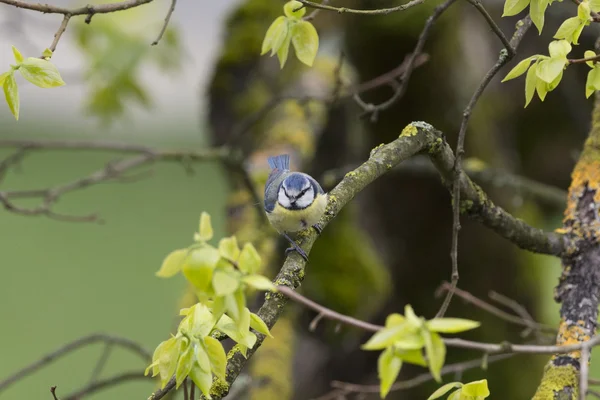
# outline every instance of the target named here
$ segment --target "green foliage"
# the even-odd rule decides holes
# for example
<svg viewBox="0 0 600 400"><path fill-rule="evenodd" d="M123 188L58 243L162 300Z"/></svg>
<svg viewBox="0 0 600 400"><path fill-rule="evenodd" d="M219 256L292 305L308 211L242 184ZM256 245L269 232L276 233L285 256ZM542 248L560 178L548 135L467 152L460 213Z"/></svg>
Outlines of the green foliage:
<svg viewBox="0 0 600 400"><path fill-rule="evenodd" d="M583 29L593 21L592 13L600 12L600 0L585 0L579 3L577 10L577 16L571 17L563 21L554 36L557 40L550 43L549 47L550 57L542 55L534 55L522 61L507 74L503 82L517 77L527 72L525 86L525 108L529 104L535 92L543 102L547 93L555 89L561 81L564 69L570 64L566 56L571 50L571 44L577 45ZM518 14L529 5L531 18L541 34L544 22L544 14L547 7L553 0L505 0L503 16L510 16ZM588 74L585 90L586 97L590 96L593 92L600 89L600 74L595 67L594 62L586 62L592 69ZM587 58L595 56L594 52L590 50L585 52Z"/></svg>
<svg viewBox="0 0 600 400"><path fill-rule="evenodd" d="M445 360L446 347L439 333L458 333L476 328L481 324L476 321L454 318L437 318L427 321L423 318L416 315L411 306L407 305L405 309L405 315L395 314L389 315L386 320L385 328L375 333L361 348L365 350L384 350L380 355L378 361L378 373L381 384L380 391L381 398L385 398L399 373L403 362L423 366L428 366L431 373L436 381L441 382L440 373Z"/></svg>
<svg viewBox="0 0 600 400"><path fill-rule="evenodd" d="M0 85L2 85L8 107L16 120L18 120L20 107L18 88L15 77L15 71L19 71L24 78L35 85L42 88L51 88L65 85L56 66L48 60L53 53L47 48L43 54L43 58L39 58L31 57L25 58L16 47L12 46L13 54L16 64L10 66L10 70L0 75Z"/></svg>
<svg viewBox="0 0 600 400"><path fill-rule="evenodd" d="M305 14L306 10L300 2L293 0L286 3L283 8L285 15L275 19L266 32L261 49L261 56L271 51L271 56L277 54L280 64L280 68L283 68L287 60L290 44L293 45L297 58L303 63L311 67L318 51L319 43L319 37L317 31L311 23L302 19Z"/></svg>
<svg viewBox="0 0 600 400"><path fill-rule="evenodd" d="M444 385L435 391L427 400L432 400L440 398L453 389L458 388L457 390L453 392L448 396L448 400L482 400L488 397L490 394L487 384L487 380L483 379L478 381L471 382L467 384L463 384L460 382L452 382Z"/></svg>
<svg viewBox="0 0 600 400"><path fill-rule="evenodd" d="M532 99L535 91L543 102L547 93L555 89L561 81L563 75L563 71L568 64L567 54L571 51L572 47L567 40L559 40L550 42L549 49L550 56L540 55L534 55L522 61L510 71L502 81L503 82L516 78L527 72L525 87L525 96L526 98L525 107L529 104Z"/></svg>
<svg viewBox="0 0 600 400"><path fill-rule="evenodd" d="M273 283L266 277L253 273L260 268L261 261L258 253L251 243L246 243L241 251L234 236L221 239L217 248L208 243L213 237L213 230L210 216L203 211L200 218L198 231L194 235L194 243L187 248L174 250L164 260L156 275L165 278L172 277L180 271L195 288L199 302L190 308L182 309L180 314L185 316L179 325L176 335L158 345L154 353L152 363L146 370L147 375L152 369L152 376L160 375L163 388L174 374L177 387L189 376L208 399L213 378L225 381L226 356L222 345L218 340L211 336L219 332L226 335L236 342L244 357L248 349L253 347L257 339L256 334L249 329L271 337L268 327L259 316L250 312L246 305L245 291L249 289L275 290Z"/></svg>
<svg viewBox="0 0 600 400"><path fill-rule="evenodd" d="M141 79L141 69L154 66L163 72L175 72L180 69L183 52L182 43L175 29L169 27L160 42L160 46L150 46L147 35L130 32L132 24L121 23L114 18L102 18L94 21L93 30L82 21L74 21L72 28L75 34L76 42L85 59L84 75L89 88L89 94L85 109L89 114L97 117L105 125L122 116L129 105L139 105L149 110L152 106L152 100Z"/></svg>

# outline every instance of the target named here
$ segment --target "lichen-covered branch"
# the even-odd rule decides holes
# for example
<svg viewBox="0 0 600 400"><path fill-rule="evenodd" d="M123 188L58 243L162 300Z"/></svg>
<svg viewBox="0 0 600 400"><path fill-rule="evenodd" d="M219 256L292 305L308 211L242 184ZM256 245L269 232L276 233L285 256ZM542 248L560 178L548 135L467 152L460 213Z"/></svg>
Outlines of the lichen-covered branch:
<svg viewBox="0 0 600 400"><path fill-rule="evenodd" d="M563 272L555 292L555 299L562 303L560 311L561 320L556 341L557 345L564 346L583 342L590 339L596 332L600 294L600 220L599 212L600 206L600 99L596 96L592 120L592 126L581 155L573 171L563 226L564 233L573 243L562 257ZM588 368L581 365L582 355L579 350L565 354L554 355L546 366L543 378L534 398L536 400L542 400L558 398L572 400L586 396L579 388L579 375L587 372Z"/></svg>
<svg viewBox="0 0 600 400"><path fill-rule="evenodd" d="M369 159L356 169L348 173L336 187L329 192L329 202L325 214L320 223L324 229L353 198L375 180L403 161L408 159L414 155L423 152L429 154L444 179L448 182L452 181L454 158L452 151L440 132L427 123L416 122L407 126L402 132L399 138L388 144L380 146L372 150ZM467 215L474 217L504 237L525 249L548 254L561 254L565 248L565 242L560 234L547 233L527 225L493 204L486 194L462 172L460 179L462 197L469 206L462 207ZM276 285L295 289L299 287L304 277L306 264L297 253L291 253L286 259L275 280ZM287 297L281 293L268 293L258 314L271 329L281 316L287 302ZM245 357L235 348L229 352L227 368L227 383L233 383L247 362L261 345L265 337L259 334L257 342ZM308 255L317 237L316 233L309 230L300 235L300 244ZM212 396L218 399L226 395L226 388ZM502 351L501 344L491 350ZM466 345L450 341L449 345Z"/></svg>

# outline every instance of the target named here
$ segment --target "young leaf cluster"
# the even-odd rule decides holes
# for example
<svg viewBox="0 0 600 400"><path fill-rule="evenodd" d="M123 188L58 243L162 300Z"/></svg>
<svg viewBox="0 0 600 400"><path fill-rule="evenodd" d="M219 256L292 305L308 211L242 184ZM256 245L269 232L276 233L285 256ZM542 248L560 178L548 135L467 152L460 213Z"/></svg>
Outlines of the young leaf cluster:
<svg viewBox="0 0 600 400"><path fill-rule="evenodd" d="M557 40L550 43L549 47L550 57L542 55L534 55L522 61L508 73L503 82L517 77L527 72L525 86L526 107L530 102L536 92L543 102L547 93L555 89L561 81L563 71L569 64L566 56L571 50L571 44L577 45L583 29L593 21L592 13L600 12L600 0L585 0L579 3L576 16L568 18L561 24L554 36ZM541 34L544 22L544 14L546 7L553 1L549 0L505 0L503 16L516 15L529 5L531 18ZM586 63L592 68L588 75L585 89L586 97L590 96L594 91L600 89L600 76L595 67L595 62ZM585 59L595 56L594 51L588 50L585 54Z"/></svg>
<svg viewBox="0 0 600 400"><path fill-rule="evenodd" d="M266 32L262 45L261 52L262 56L271 50L271 57L276 53L280 63L280 68L283 68L288 57L290 45L294 48L297 58L303 63L311 67L318 51L319 43L319 37L317 31L311 23L302 19L307 11L299 1L293 0L288 2L284 6L284 15L275 19Z"/></svg>
<svg viewBox="0 0 600 400"><path fill-rule="evenodd" d="M15 61L15 65L10 65L10 70L4 73L0 74L0 86L2 86L7 104L11 112L17 121L19 117L20 104L18 88L14 73L17 71L27 80L38 87L45 88L51 88L65 85L55 65L48 61L53 53L47 48L43 54L44 58L40 58L32 57L24 58L17 48L12 45L12 49Z"/></svg>
<svg viewBox="0 0 600 400"><path fill-rule="evenodd" d="M421 317L417 317L411 306L407 304L404 316L396 313L389 315L386 320L385 328L375 333L361 348L365 350L384 350L380 355L378 361L378 374L380 381L380 398L385 398L389 392L392 385L396 379L404 362L421 366L428 367L435 380L441 382L440 372L445 361L446 347L439 333L458 333L476 328L481 324L476 321L454 318L437 318L427 321Z"/></svg>
<svg viewBox="0 0 600 400"><path fill-rule="evenodd" d="M549 46L549 56L541 55L534 55L518 63L506 76L502 81L503 82L516 78L527 72L525 86L525 108L531 101L536 91L539 97L543 101L548 93L556 88L562 79L564 69L568 63L567 54L569 54L572 48L570 43L566 40L557 40L551 42Z"/></svg>
<svg viewBox="0 0 600 400"><path fill-rule="evenodd" d="M195 243L187 248L173 251L165 258L156 276L167 278L181 272L196 290L199 302L192 307L181 310L181 315L185 315L179 326L176 334L156 348L151 365L147 368L147 373L152 369L154 377L159 374L163 387L175 373L178 387L188 375L208 398L213 376L225 381L225 353L219 341L210 336L215 331L223 333L236 342L241 353L245 356L248 349L254 347L257 337L250 329L271 337L268 327L258 315L250 312L246 305L246 289L276 290L270 279L255 273L261 265L261 258L251 243L247 243L240 249L234 236L221 239L217 248L208 243L213 237L213 230L209 214L203 212L200 218L199 229L194 235Z"/></svg>
<svg viewBox="0 0 600 400"><path fill-rule="evenodd" d="M453 389L458 388L458 389L452 392L447 398L447 400L482 400L488 397L490 394L487 383L487 380L483 379L478 381L471 382L467 384L463 384L460 382L452 382L444 385L434 392L427 400L432 400L440 398Z"/></svg>

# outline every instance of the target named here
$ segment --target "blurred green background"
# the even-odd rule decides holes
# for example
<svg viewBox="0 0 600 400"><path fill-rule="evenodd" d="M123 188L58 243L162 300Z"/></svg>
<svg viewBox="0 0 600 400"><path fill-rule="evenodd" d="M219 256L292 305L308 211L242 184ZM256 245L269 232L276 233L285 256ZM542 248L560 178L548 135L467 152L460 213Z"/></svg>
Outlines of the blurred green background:
<svg viewBox="0 0 600 400"><path fill-rule="evenodd" d="M0 215L1 238L0 318L2 329L0 344L0 380L52 350L81 336L97 332L119 335L136 340L150 351L161 341L167 338L176 316L184 282L181 276L166 280L154 276L164 256L173 249L190 244L202 210L211 213L217 236L223 234L222 204L226 188L219 166L212 164L194 164L194 176L189 176L181 165L174 163L159 163L152 166L153 175L133 183L106 183L68 194L57 203L56 211L71 214L99 213L105 223L60 222L43 217L20 216L1 210ZM30 154L23 162L20 171L11 171L0 188L39 188L76 179L103 167L105 163L125 156L97 152L52 151ZM11 387L0 395L4 399L49 399L49 387L56 385L58 395L66 395L88 381L103 346L98 344L72 354ZM142 143L154 146L199 148L205 145L198 126L195 122L173 126L166 140L163 131L146 131ZM12 137L24 139L35 137L31 132L40 132L37 137L56 139L72 137L75 124L55 123L53 127L25 120L14 126ZM134 381L90 397L94 399L146 398L154 388L153 382ZM102 377L107 377L121 371L142 370L146 367L139 357L115 347ZM109 139L133 142L141 140L130 135L114 135ZM86 132L89 139L108 140L101 132ZM0 118L0 124L8 124L6 120ZM1 152L0 159L8 153Z"/></svg>

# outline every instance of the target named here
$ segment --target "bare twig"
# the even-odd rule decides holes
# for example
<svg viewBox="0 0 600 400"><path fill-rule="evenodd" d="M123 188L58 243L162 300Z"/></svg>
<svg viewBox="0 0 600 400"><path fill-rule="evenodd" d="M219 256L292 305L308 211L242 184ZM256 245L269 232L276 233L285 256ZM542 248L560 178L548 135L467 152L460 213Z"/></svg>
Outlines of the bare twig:
<svg viewBox="0 0 600 400"><path fill-rule="evenodd" d="M188 391L188 378L186 378L183 383L184 396L184 400L190 400L189 394ZM195 400L193 398L193 396L191 400ZM192 384L193 386L193 381Z"/></svg>
<svg viewBox="0 0 600 400"><path fill-rule="evenodd" d="M600 344L600 334L589 340L572 345L556 346L514 344L506 342L498 344L479 342L466 340L455 338L442 338L447 347L454 347L481 351L489 354L502 353L543 354L561 353L562 354L580 350L587 348L588 350ZM305 306L323 314L324 318L335 320L347 325L370 332L377 332L385 327L373 324L333 311L306 298L288 287L278 286L277 289L286 296L295 301Z"/></svg>
<svg viewBox="0 0 600 400"><path fill-rule="evenodd" d="M583 347L581 351L580 370L579 398L579 400L585 400L587 396L588 388L589 363L590 353L590 347Z"/></svg>
<svg viewBox="0 0 600 400"><path fill-rule="evenodd" d="M78 216L59 214L53 211L54 204L64 195L73 191L80 190L99 183L128 180L132 178L129 173L140 167L159 161L176 161L182 163L192 161L213 161L218 160L237 167L242 176L246 173L239 160L231 154L228 148L224 147L193 151L187 150L170 150L154 149L150 147L117 143L113 143L86 141L50 141L0 140L0 148L17 148L17 152L0 163L0 175L10 165L21 159L25 152L31 152L41 150L87 150L91 151L104 150L111 150L117 152L138 155L108 164L103 168L83 178L77 179L68 183L47 188L30 190L8 190L0 191L0 203L7 210L21 215L34 216L42 215L52 218L67 221L83 222L98 221L98 216L93 214ZM24 198L41 198L42 202L39 206L26 208L15 204L14 200ZM253 198L258 199L257 195L252 187ZM135 175L133 179L138 179L140 175Z"/></svg>
<svg viewBox="0 0 600 400"><path fill-rule="evenodd" d="M157 45L162 38L164 34L166 31L168 25L176 6L177 0L171 0L171 5L167 14L165 18L164 23L158 36L151 44L152 46Z"/></svg>
<svg viewBox="0 0 600 400"><path fill-rule="evenodd" d="M460 228L460 199L461 191L459 181L462 171L462 158L464 154L464 145L466 133L471 114L483 92L489 83L503 66L513 58L518 47L525 33L531 25L531 20L528 16L518 22L515 32L509 43L500 30L480 3L476 0L472 2L483 15L496 34L501 40L505 47L501 52L497 61L484 77L472 96L469 102L463 112L463 116L458 136L455 154L452 195L453 217L451 250L450 254L452 263L451 282L452 287L455 289L459 280L458 261L458 239ZM448 291L440 309L437 314L438 317L442 317L449 306L454 293L454 289Z"/></svg>
<svg viewBox="0 0 600 400"><path fill-rule="evenodd" d="M190 399L195 400L195 384L192 380L191 384L190 393Z"/></svg>
<svg viewBox="0 0 600 400"><path fill-rule="evenodd" d="M59 400L56 393L57 386L52 386L50 389L50 391L52 395L54 400Z"/></svg>
<svg viewBox="0 0 600 400"><path fill-rule="evenodd" d="M409 56L406 66L402 75L402 83L396 85L393 95L386 101L377 105L363 102L360 98L358 93L354 93L354 97L358 104L363 108L364 112L361 116L371 115L371 120L374 121L378 118L379 113L391 107L399 99L403 96L407 89L410 77L416 65L417 58L421 55L427 39L433 26L437 20L456 0L447 0L435 8L433 13L429 16L419 37L413 51ZM388 80L388 84L396 81Z"/></svg>
<svg viewBox="0 0 600 400"><path fill-rule="evenodd" d="M127 0L115 3L111 3L85 6L76 8L68 8L50 5L51 4L32 3L19 0L0 0L1 3L20 8L40 12L46 14L60 14L73 16L101 14L116 12L133 8L150 3L154 0Z"/></svg>
<svg viewBox="0 0 600 400"><path fill-rule="evenodd" d="M58 43L66 29L71 17L71 14L65 14L63 20L60 25L56 33L55 33L53 41L49 48L52 52L55 52ZM40 57L44 59L44 56Z"/></svg>
<svg viewBox="0 0 600 400"><path fill-rule="evenodd" d="M104 367L109 358L113 345L112 343L106 343L104 347L103 351L95 366L90 378L89 384L93 384L98 379L101 374Z"/></svg>
<svg viewBox="0 0 600 400"><path fill-rule="evenodd" d="M518 325L537 330L539 330L551 333L556 333L556 329L550 326L538 323L529 318L518 317L510 314L481 299L480 299L468 292L456 287L455 290L455 295L483 310L505 321ZM445 291L451 290L451 286L448 282L444 282L440 288Z"/></svg>
<svg viewBox="0 0 600 400"><path fill-rule="evenodd" d="M426 0L413 0L405 4L399 6L387 8L375 9L369 10L355 9L343 7L338 7L330 6L324 3L316 3L311 1L305 0L299 0L304 6L322 10L333 11L340 13L346 13L368 15L382 15L389 14L395 12L402 11L420 4Z"/></svg>
<svg viewBox="0 0 600 400"><path fill-rule="evenodd" d="M143 371L132 371L130 372L121 373L111 377L90 383L81 389L67 395L63 400L78 400L84 397L95 393L121 384L127 382L141 380L150 380L150 376L144 376Z"/></svg>
<svg viewBox="0 0 600 400"><path fill-rule="evenodd" d="M380 385L363 385L337 381L332 381L331 386L347 393L379 393L380 389ZM468 370L482 367L482 362L481 357L469 361L456 363L445 366L440 370L440 375L462 373ZM430 381L434 379L430 373L423 373L413 378L395 383L391 386L390 391L398 391L413 388ZM488 363L492 363L506 359L515 356L512 354L504 354L488 357Z"/></svg>
<svg viewBox="0 0 600 400"><path fill-rule="evenodd" d="M306 21L310 21L314 19L318 14L321 10L320 8L315 8L311 13L303 18ZM330 0L324 0L319 4L324 5L325 5L329 4Z"/></svg>
<svg viewBox="0 0 600 400"><path fill-rule="evenodd" d="M142 347L136 342L122 337L104 334L93 334L88 336L82 337L75 340L44 356L40 359L23 368L0 382L0 393L16 382L28 376L65 355L80 348L90 345L97 342L110 343L127 349L137 354L147 362L151 361L151 354Z"/></svg>

